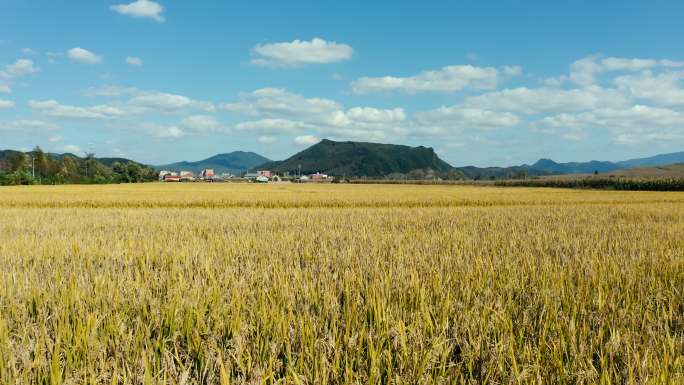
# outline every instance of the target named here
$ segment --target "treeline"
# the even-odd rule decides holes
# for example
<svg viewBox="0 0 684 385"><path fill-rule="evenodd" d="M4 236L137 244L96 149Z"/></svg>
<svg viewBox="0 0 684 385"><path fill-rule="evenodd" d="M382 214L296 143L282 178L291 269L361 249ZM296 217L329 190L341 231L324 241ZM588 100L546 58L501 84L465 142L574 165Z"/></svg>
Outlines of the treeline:
<svg viewBox="0 0 684 385"><path fill-rule="evenodd" d="M33 151L26 153L15 151L8 152L4 158L0 160L0 185L61 184L96 184L119 183L136 183L157 180L157 173L153 168L130 161L116 161L108 165L101 162L92 153L83 158L68 154L54 156L36 147Z"/></svg>
<svg viewBox="0 0 684 385"><path fill-rule="evenodd" d="M579 178L568 178L566 179L537 179L515 180L501 180L494 183L497 186L510 187L539 187L562 188L595 189L602 189L632 191L684 191L684 178Z"/></svg>

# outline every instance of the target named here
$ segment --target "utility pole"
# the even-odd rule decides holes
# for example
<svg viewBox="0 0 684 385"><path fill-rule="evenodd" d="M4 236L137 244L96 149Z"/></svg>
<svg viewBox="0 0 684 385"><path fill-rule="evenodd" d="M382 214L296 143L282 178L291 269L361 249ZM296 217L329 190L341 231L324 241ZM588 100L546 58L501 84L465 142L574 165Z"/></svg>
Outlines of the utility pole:
<svg viewBox="0 0 684 385"><path fill-rule="evenodd" d="M85 166L85 171L86 177L89 177L89 165L91 158L94 158L93 148L93 144L92 142L88 144L89 150L88 148L88 153L86 153Z"/></svg>
<svg viewBox="0 0 684 385"><path fill-rule="evenodd" d="M35 155L33 154L31 154L32 162L32 177L35 181Z"/></svg>

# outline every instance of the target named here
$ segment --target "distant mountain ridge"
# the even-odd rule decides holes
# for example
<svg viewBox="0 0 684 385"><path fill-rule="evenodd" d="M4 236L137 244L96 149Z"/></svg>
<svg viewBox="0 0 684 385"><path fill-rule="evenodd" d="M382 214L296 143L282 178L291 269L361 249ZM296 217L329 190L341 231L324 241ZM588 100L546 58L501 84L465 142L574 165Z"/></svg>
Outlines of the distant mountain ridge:
<svg viewBox="0 0 684 385"><path fill-rule="evenodd" d="M158 170L185 170L195 172L199 172L205 169L212 169L217 173L231 173L236 174L250 170L260 165L270 161L270 159L253 152L237 151L228 153L218 154L203 160L191 162L192 161L183 161L164 165L154 166Z"/></svg>
<svg viewBox="0 0 684 385"><path fill-rule="evenodd" d="M236 175L249 170L268 169L277 172L297 173L301 164L301 173L308 174L322 172L337 176L380 178L410 178L421 174L414 171L440 174L439 177L474 179L512 179L536 176L579 174L609 173L638 168L649 168L684 164L684 151L616 162L605 161L571 162L559 163L545 157L530 165L525 164L507 167L479 167L471 166L453 167L438 157L432 148L420 146L416 147L401 145L362 142L321 140L322 141L282 161L272 161L265 157L253 152L238 151L217 155L195 162L184 161L153 167L157 170L167 169L177 171L185 170L197 172L207 168L213 169L218 173L230 172ZM104 165L110 167L116 162L124 164L131 163L143 164L125 158L104 157L95 159ZM23 153L15 150L0 150L0 168L12 154ZM66 156L83 159L76 155L68 153L61 154L50 153L54 159L59 160Z"/></svg>
<svg viewBox="0 0 684 385"><path fill-rule="evenodd" d="M658 155L650 157L633 159L619 162L617 164L624 168L647 167L651 167L664 166L684 163L684 151L682 152L678 152Z"/></svg>
<svg viewBox="0 0 684 385"><path fill-rule="evenodd" d="M581 174L598 172L599 173L605 173L619 170L635 168L650 167L666 166L680 163L684 163L684 152L675 152L677 153L662 154L650 157L633 159L618 162L602 161L575 162L559 163L549 159L541 159L532 165L527 167L533 170L553 174Z"/></svg>
<svg viewBox="0 0 684 385"><path fill-rule="evenodd" d="M430 170L440 172L456 172L468 179L501 179L553 175L606 173L634 168L667 166L684 162L684 151L616 162L605 161L569 162L560 163L544 157L531 165L526 164L506 167L485 167L465 166L453 167L438 157L433 149L421 146L415 147L399 145L350 141L338 142L324 139L320 142L282 161L274 161L253 152L237 151L225 154L219 154L201 161L193 162L184 161L154 167L158 169L185 170L198 172L206 168L213 168L217 172L228 172L236 174L249 170L262 169L270 169L276 172L298 172L300 163L302 173L323 172L338 176L359 177L385 177L395 174L406 174L414 170ZM117 158L100 158L103 163L108 159L123 161Z"/></svg>
<svg viewBox="0 0 684 385"><path fill-rule="evenodd" d="M550 159L543 159L545 158L539 160L529 167L530 168L535 170L553 174L569 174L592 173L596 171L601 172L609 172L622 168L615 163L606 161L597 161L593 160L588 162L577 162L557 163Z"/></svg>
<svg viewBox="0 0 684 385"><path fill-rule="evenodd" d="M287 172L295 174L300 171L304 174L310 174L318 172L339 176L354 177L383 177L393 174L406 174L419 171L447 172L454 171L453 167L438 157L433 149L421 146L413 147L402 145L385 144L364 142L341 141L339 142L325 139L316 144L284 160L266 163L259 167L277 172Z"/></svg>

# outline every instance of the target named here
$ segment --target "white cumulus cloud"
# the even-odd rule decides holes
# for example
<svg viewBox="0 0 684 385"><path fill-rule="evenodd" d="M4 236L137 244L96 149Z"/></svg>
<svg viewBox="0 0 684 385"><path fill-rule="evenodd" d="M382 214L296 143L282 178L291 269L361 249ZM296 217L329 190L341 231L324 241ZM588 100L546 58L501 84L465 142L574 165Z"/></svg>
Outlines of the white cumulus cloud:
<svg viewBox="0 0 684 385"><path fill-rule="evenodd" d="M139 89L134 87L118 86L103 86L101 87L92 87L85 90L84 93L86 96L99 97L112 97L133 96L145 93Z"/></svg>
<svg viewBox="0 0 684 385"><path fill-rule="evenodd" d="M266 119L263 119L251 121L241 122L236 125L237 130L267 133L295 133L305 129L312 129L314 126L303 121L297 121L285 119L277 119L270 118Z"/></svg>
<svg viewBox="0 0 684 385"><path fill-rule="evenodd" d="M20 59L15 62L6 66L3 71L0 71L0 76L6 78L14 78L32 74L39 72L38 68L34 66L34 61L27 59Z"/></svg>
<svg viewBox="0 0 684 385"><path fill-rule="evenodd" d="M591 87L583 89L575 89L531 88L522 87L492 92L466 98L465 105L473 107L494 110L500 110L530 114L553 111L576 111L605 106L627 106L630 100L622 94L614 90L608 90L597 87Z"/></svg>
<svg viewBox="0 0 684 385"><path fill-rule="evenodd" d="M564 113L545 117L533 123L532 127L540 132L551 134L565 135L569 133L588 132L599 129L608 131L616 143L623 144L669 140L684 140L684 112L664 108L641 105L635 105L629 108L617 109L604 108L575 114Z"/></svg>
<svg viewBox="0 0 684 385"><path fill-rule="evenodd" d="M256 57L252 60L252 64L260 66L285 67L297 67L308 64L325 64L343 61L351 59L353 53L353 49L350 45L333 42L330 42L320 38L315 38L310 41L295 40L291 42L286 42L263 44L256 45L253 49L253 53Z"/></svg>
<svg viewBox="0 0 684 385"><path fill-rule="evenodd" d="M581 86L588 86L596 84L599 76L603 73L619 71L632 72L650 69L661 68L679 68L684 67L684 62L674 61L665 59L661 60L636 58L622 58L612 57L602 58L597 55L592 55L578 60L572 63L570 67L570 74L569 79Z"/></svg>
<svg viewBox="0 0 684 385"><path fill-rule="evenodd" d="M179 126L186 132L199 133L207 133L226 132L227 128L221 123L212 115L195 115L184 118Z"/></svg>
<svg viewBox="0 0 684 385"><path fill-rule="evenodd" d="M125 60L127 64L134 66L143 66L143 62L141 58L128 56Z"/></svg>
<svg viewBox="0 0 684 385"><path fill-rule="evenodd" d="M478 67L470 65L455 65L443 67L442 69L422 72L414 76L404 77L385 76L381 77L362 77L352 83L352 88L355 93L387 92L398 91L413 94L423 92L452 92L467 89L482 90L495 89L502 75L495 67ZM504 75L512 76L521 72L520 67L504 67Z"/></svg>
<svg viewBox="0 0 684 385"><path fill-rule="evenodd" d="M82 152L80 147L76 145L70 144L69 144L61 147L62 150L67 153L78 154Z"/></svg>
<svg viewBox="0 0 684 385"><path fill-rule="evenodd" d="M308 98L282 89L266 88L257 90L248 94L243 94L238 102L220 105L222 109L243 114L256 119L239 123L235 126L239 130L271 134L282 133L302 133L313 130L330 137L340 137L362 139L382 139L400 131L406 119L406 114L402 108L388 109L379 109L371 107L354 107L346 110L337 102L329 99L315 98Z"/></svg>
<svg viewBox="0 0 684 385"><path fill-rule="evenodd" d="M631 97L640 101L648 101L660 106L684 106L684 89L682 86L682 80L684 80L684 71L676 72L669 72L658 74L654 74L650 71L644 71L638 75L626 75L615 78L613 82L619 90Z"/></svg>
<svg viewBox="0 0 684 385"><path fill-rule="evenodd" d="M67 51L67 55L71 60L82 63L89 64L98 64L102 62L102 58L101 57L86 49L78 47L75 47Z"/></svg>
<svg viewBox="0 0 684 385"><path fill-rule="evenodd" d="M346 117L352 121L363 122L376 122L381 123L400 122L406 120L406 115L403 109L399 108L384 110L368 107L356 107L349 109L346 113Z"/></svg>
<svg viewBox="0 0 684 385"><path fill-rule="evenodd" d="M296 136L293 140L295 144L302 145L312 145L317 143L321 140L318 138L312 135L302 135L300 136Z"/></svg>
<svg viewBox="0 0 684 385"><path fill-rule="evenodd" d="M54 123L38 120L18 119L20 120L16 120L7 122L0 122L0 131L5 131L25 133L43 133L47 131L52 131L58 128Z"/></svg>
<svg viewBox="0 0 684 385"><path fill-rule="evenodd" d="M164 8L161 4L150 0L138 0L131 3L125 4L120 4L112 5L110 9L123 15L139 18L149 18L159 22L163 22L166 20L162 15Z"/></svg>
<svg viewBox="0 0 684 385"><path fill-rule="evenodd" d="M10 100L6 100L0 99L0 109L7 109L14 108L15 106L15 102Z"/></svg>
<svg viewBox="0 0 684 385"><path fill-rule="evenodd" d="M248 94L241 95L241 100L236 103L221 104L221 108L225 110L242 113L253 116L278 117L291 117L298 118L303 116L312 117L318 117L329 114L342 108L338 103L332 100L319 98L306 98L300 95L292 93L283 89L271 88L263 88Z"/></svg>
<svg viewBox="0 0 684 385"><path fill-rule="evenodd" d="M266 145L271 144L277 143L278 141L277 137L273 136L266 135L262 135L257 138L257 143Z"/></svg>
<svg viewBox="0 0 684 385"><path fill-rule="evenodd" d="M510 127L517 125L521 122L519 117L509 112L500 112L467 107L458 105L448 107L444 106L436 109L418 112L415 116L415 123L414 132L418 134L429 135L447 135L461 132L466 129L473 130L491 130Z"/></svg>
<svg viewBox="0 0 684 385"><path fill-rule="evenodd" d="M116 117L124 116L126 112L113 106L105 105L98 105L90 107L84 107L67 105L63 105L53 99L40 101L30 100L28 104L31 109L52 117L64 119L106 119Z"/></svg>
<svg viewBox="0 0 684 385"><path fill-rule="evenodd" d="M208 102L194 100L188 97L181 95L159 92L149 92L134 97L127 103L132 107L136 107L143 110L153 110L165 112L172 112L187 109L194 109L208 112L212 112L216 109L212 103Z"/></svg>

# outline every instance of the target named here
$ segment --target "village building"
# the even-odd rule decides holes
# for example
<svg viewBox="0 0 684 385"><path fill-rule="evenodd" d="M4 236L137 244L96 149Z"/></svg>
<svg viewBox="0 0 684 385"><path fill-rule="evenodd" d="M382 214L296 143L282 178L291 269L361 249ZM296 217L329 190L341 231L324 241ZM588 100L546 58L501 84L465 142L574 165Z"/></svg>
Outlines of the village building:
<svg viewBox="0 0 684 385"><path fill-rule="evenodd" d="M249 181L257 180L255 179L261 175L257 173L252 173L248 172L244 174L244 179L251 180Z"/></svg>
<svg viewBox="0 0 684 385"><path fill-rule="evenodd" d="M180 175L179 173L180 179L182 181L194 181L195 179L195 178L193 173L189 171L180 171Z"/></svg>
<svg viewBox="0 0 684 385"><path fill-rule="evenodd" d="M213 169L206 169L201 172L201 178L204 180L213 180L215 173Z"/></svg>
<svg viewBox="0 0 684 385"><path fill-rule="evenodd" d="M181 177L178 175L172 175L177 173L170 173L165 175L164 174L163 181L166 182L179 182L181 181Z"/></svg>
<svg viewBox="0 0 684 385"><path fill-rule="evenodd" d="M167 170L160 170L158 174L160 182L161 181L163 181L165 176L168 175L172 174L172 172Z"/></svg>
<svg viewBox="0 0 684 385"><path fill-rule="evenodd" d="M315 182L321 183L328 182L332 182L333 178L333 177L326 174L323 174L319 172L316 173L309 176L310 181Z"/></svg>

